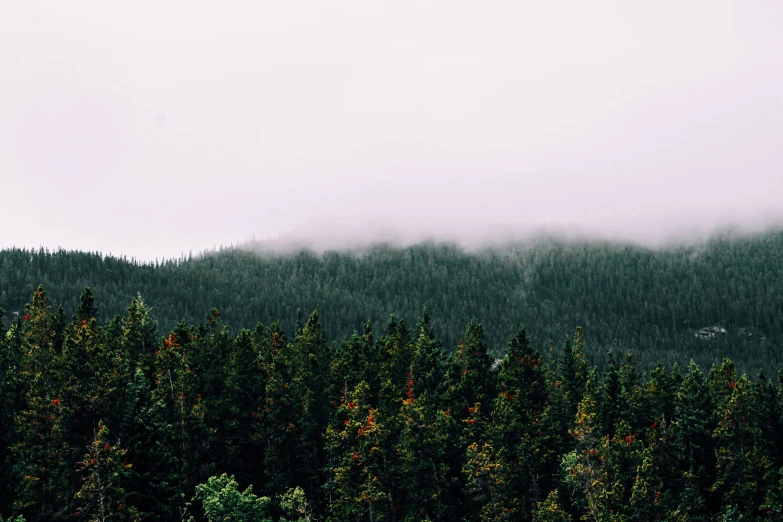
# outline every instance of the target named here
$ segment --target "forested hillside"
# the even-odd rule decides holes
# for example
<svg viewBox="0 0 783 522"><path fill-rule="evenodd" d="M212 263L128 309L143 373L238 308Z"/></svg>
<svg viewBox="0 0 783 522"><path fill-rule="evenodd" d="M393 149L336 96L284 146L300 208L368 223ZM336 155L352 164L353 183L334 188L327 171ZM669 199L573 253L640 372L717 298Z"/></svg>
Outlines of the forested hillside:
<svg viewBox="0 0 783 522"><path fill-rule="evenodd" d="M448 356L431 328L435 321L425 310L414 324L391 317L380 330L368 324L359 333L331 344L315 312L289 333L277 322L230 334L216 309L194 326L181 322L162 336L144 301L134 297L123 315L101 326L98 303L87 288L71 320L51 308L44 288L37 288L20 316L0 332L0 513L16 522L121 520L282 522L339 521L536 521L722 521L783 519L783 390L777 378L748 378L728 360L717 361L706 373L693 363L683 369L658 366L641 375L630 356L610 357L603 373L588 364L584 347L591 342L581 329L551 352L532 344L524 328L510 335L499 363L489 356L484 327L471 322Z"/></svg>
<svg viewBox="0 0 783 522"><path fill-rule="evenodd" d="M212 306L218 308L232 333L261 321L267 324L278 319L293 329L300 314L319 309L328 340L338 340L362 328L367 319L379 328L392 313L414 322L426 305L433 315L433 329L448 350L453 349L470 319L484 323L491 354L500 356L507 336L524 322L538 347L561 343L564 333L581 324L590 339L587 350L590 361L603 366L603 355L611 348L617 353L634 352L640 368L649 369L657 362L686 365L691 358L706 367L725 356L734 358L739 367L754 373L761 368L773 375L783 364L783 232L776 231L756 236L713 239L703 244L654 250L636 246L607 243L543 240L473 252L442 244L423 244L401 249L381 244L360 252L300 252L284 254L263 251L263 243L246 245L245 249L227 249L191 258L146 264L91 253L8 250L0 251L0 304L9 314L20 313L28 296L43 283L54 305L63 304L68 315L74 312L81 289L89 285L102 304L104 321L124 312L129 300L140 293L166 331L183 318L196 323Z"/></svg>

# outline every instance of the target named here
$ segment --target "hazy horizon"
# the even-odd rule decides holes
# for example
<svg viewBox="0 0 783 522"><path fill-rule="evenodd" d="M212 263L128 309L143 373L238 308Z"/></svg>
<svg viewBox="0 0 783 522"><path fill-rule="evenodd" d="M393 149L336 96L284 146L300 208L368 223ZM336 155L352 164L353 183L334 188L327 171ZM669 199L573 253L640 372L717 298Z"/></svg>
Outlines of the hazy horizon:
<svg viewBox="0 0 783 522"><path fill-rule="evenodd" d="M600 4L499 2L488 5L438 0L416 4L348 2L316 8L304 3L137 3L118 6L93 1L6 4L0 27L0 185L5 219L0 246L98 251L145 260L172 257L257 238L275 238L335 249L391 238L403 243L437 239L474 247L529 236L542 230L653 245L702 238L724 227L751 232L783 224L783 147L779 146L783 116L783 4L772 1L748 3L721 1L636 5L614 0Z"/></svg>

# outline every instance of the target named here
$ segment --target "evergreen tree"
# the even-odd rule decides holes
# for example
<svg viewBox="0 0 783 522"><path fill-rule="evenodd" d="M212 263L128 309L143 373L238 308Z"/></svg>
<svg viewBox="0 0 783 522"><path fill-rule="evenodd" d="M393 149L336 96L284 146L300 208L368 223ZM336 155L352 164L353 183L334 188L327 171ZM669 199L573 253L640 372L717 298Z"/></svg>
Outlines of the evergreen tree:
<svg viewBox="0 0 783 522"><path fill-rule="evenodd" d="M684 378L676 394L672 427L672 435L678 448L678 456L679 469L683 470L684 487L680 500L680 512L690 512L692 516L701 516L700 506L707 507L709 488L712 483L711 473L715 465L712 434L715 424L712 395L705 381L704 375L695 363L691 362Z"/></svg>
<svg viewBox="0 0 783 522"><path fill-rule="evenodd" d="M635 521L662 520L666 519L669 514L676 511L678 502L683 493L680 482L679 470L671 465L677 460L677 447L673 444L670 425L663 421L656 421L648 428L646 438L647 444L641 451L639 457L640 463L636 468L629 504L629 520ZM689 506L690 510L695 506Z"/></svg>
<svg viewBox="0 0 783 522"><path fill-rule="evenodd" d="M128 504L123 483L125 471L133 465L127 463L125 459L126 451L120 447L119 442L112 444L109 435L109 430L100 420L92 441L87 448L87 452L78 464L81 469L82 483L75 496L76 502L75 513L78 519L100 522L111 521L139 520L139 514L135 507Z"/></svg>
<svg viewBox="0 0 783 522"><path fill-rule="evenodd" d="M227 448L227 462L223 463L224 468L230 467L239 482L258 484L263 489L264 450L265 444L263 439L264 427L263 422L266 403L265 395L266 387L259 367L260 355L249 331L243 329L233 341L233 348L226 371L227 376L222 399L225 443Z"/></svg>
<svg viewBox="0 0 783 522"><path fill-rule="evenodd" d="M602 436L597 398L597 375L593 372L587 382L584 395L576 413L574 427L571 432L576 444L575 450L563 457L562 467L564 474L564 481L572 493L582 493L576 502L572 501L576 508L584 508L584 518L599 521L612 520L613 492L608 469L603 462L609 443L609 437Z"/></svg>
<svg viewBox="0 0 783 522"><path fill-rule="evenodd" d="M488 354L484 330L481 325L471 322L467 329L464 342L460 342L450 357L447 368L445 400L449 406L456 431L450 435L450 442L448 458L452 488L451 495L457 502L455 509L467 520L472 520L479 516L480 506L477 502L483 494L483 489L467 483L467 478L472 476L466 468L471 460L482 459L487 450L484 446L487 442L483 434L489 425L491 403L494 393L492 361Z"/></svg>
<svg viewBox="0 0 783 522"><path fill-rule="evenodd" d="M292 346L302 389L302 410L300 441L303 453L307 456L307 461L302 463L301 481L305 491L310 493L309 504L320 511L323 507L317 495L324 478L323 473L325 462L323 447L323 435L329 420L329 403L325 399L330 391L329 370L331 355L317 311L313 311L303 326L297 330Z"/></svg>
<svg viewBox="0 0 783 522"><path fill-rule="evenodd" d="M98 311L91 290L87 286L80 298L80 304L72 320L66 327L62 351L53 359L62 377L60 396L63 402L65 415L63 421L64 436L71 450L71 460L79 459L82 451L92 438L94 427L99 419L101 413L118 405L104 402L113 397L109 390L100 384L111 376L111 357L107 352L102 331L97 322ZM71 487L75 490L79 487L74 483Z"/></svg>
<svg viewBox="0 0 783 522"><path fill-rule="evenodd" d="M444 371L440 343L436 341L430 328L430 318L426 308L417 326L418 333L406 387L406 396L398 413L402 429L397 447L400 457L401 493L405 496L400 500L405 512L399 514L399 520L413 521L424 520L451 520L455 514L450 508L448 466L446 450L449 433L453 432L453 420L449 411L440 409Z"/></svg>
<svg viewBox="0 0 783 522"><path fill-rule="evenodd" d="M197 460L203 455L202 442L208 439L208 430L203 421L204 404L197 390L198 380L191 370L191 361L193 334L187 324L182 320L163 342L156 353L151 401L155 445L154 463L155 469L150 471L153 487L157 488L160 515L168 518L181 516L184 509L184 502L202 474L201 464L210 464Z"/></svg>
<svg viewBox="0 0 783 522"><path fill-rule="evenodd" d="M401 510L400 500L389 494L388 486L396 476L389 476L394 470L389 470L386 463L393 455L387 455L384 450L385 428L377 417L378 410L365 401L369 386L362 381L345 398L338 409L338 423L328 426L325 435L327 451L327 464L331 477L327 484L327 496L330 500L328 520L345 521L366 519L371 520L382 520Z"/></svg>
<svg viewBox="0 0 783 522"><path fill-rule="evenodd" d="M560 506L558 490L555 489L551 491L543 503L539 503L532 519L533 522L570 522L572 519L568 513Z"/></svg>
<svg viewBox="0 0 783 522"><path fill-rule="evenodd" d="M12 472L12 457L10 449L16 438L16 432L14 428L14 419L22 410L25 404L24 381L20 379L22 347L22 333L23 327L20 319L15 320L6 332L2 321L4 312L0 308L0 514L10 512L13 499L13 490L14 480Z"/></svg>
<svg viewBox="0 0 783 522"><path fill-rule="evenodd" d="M61 374L55 366L57 329L61 325L59 316L50 314L48 299L43 289L39 286L25 310L19 374L25 385L25 404L21 412L14 417L15 442L11 448L16 491L13 510L29 519L42 521L56 518L67 510L72 493L69 489L70 470L66 460L70 455L63 427L66 406L59 395L61 387Z"/></svg>
<svg viewBox="0 0 783 522"><path fill-rule="evenodd" d="M563 353L560 360L558 388L562 395L563 413L564 417L563 428L567 431L572 424L585 392L588 378L588 365L586 356L584 351L585 343L583 331L581 327L576 330L573 341L566 339L563 345Z"/></svg>
<svg viewBox="0 0 783 522"><path fill-rule="evenodd" d="M506 355L499 363L497 373L497 393L492 404L492 422L487 431L489 443L484 447L489 453L485 466L489 472L488 489L493 505L485 507L482 518L486 520L521 520L534 510L552 484L546 477L546 468L553 456L547 446L549 437L541 429L548 412L545 368L540 354L532 347L523 327L509 341ZM481 452L473 454L480 458Z"/></svg>
<svg viewBox="0 0 783 522"><path fill-rule="evenodd" d="M307 450L308 434L305 418L308 404L308 394L303 380L302 361L294 346L288 343L285 335L277 322L270 327L266 357L269 362L266 368L267 378L264 394L266 401L264 412L264 437L266 441L265 453L266 490L271 494L278 495L295 486L309 485L312 481L311 452Z"/></svg>
<svg viewBox="0 0 783 522"><path fill-rule="evenodd" d="M711 491L720 496L720 504L724 506L735 506L741 514L751 517L759 515L758 511L764 500L763 494L771 485L764 480L774 473L771 462L765 456L763 450L758 444L761 433L756 421L756 407L750 382L744 374L735 381L730 381L731 396L718 411L718 423L712 435L715 440L716 476Z"/></svg>

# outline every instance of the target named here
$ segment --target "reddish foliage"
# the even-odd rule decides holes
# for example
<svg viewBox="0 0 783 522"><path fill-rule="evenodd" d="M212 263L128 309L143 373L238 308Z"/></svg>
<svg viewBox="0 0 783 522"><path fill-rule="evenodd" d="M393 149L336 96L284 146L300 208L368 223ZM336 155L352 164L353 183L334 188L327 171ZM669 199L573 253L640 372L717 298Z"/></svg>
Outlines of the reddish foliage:
<svg viewBox="0 0 783 522"><path fill-rule="evenodd" d="M475 422L475 420L473 419L469 419L467 422L470 424L474 424Z"/></svg>
<svg viewBox="0 0 783 522"><path fill-rule="evenodd" d="M735 382L733 381L732 380L729 384L729 388L732 389L736 388L735 387Z"/></svg>
<svg viewBox="0 0 783 522"><path fill-rule="evenodd" d="M625 438L625 440L626 444L630 445L631 444L633 440L631 435L627 435Z"/></svg>
<svg viewBox="0 0 783 522"><path fill-rule="evenodd" d="M30 316L29 314L25 314L24 319L26 320L30 320Z"/></svg>
<svg viewBox="0 0 783 522"><path fill-rule="evenodd" d="M173 332L172 331L169 335L168 339L164 340L163 345L168 349L169 349L173 347L178 347L179 345L176 340L176 338Z"/></svg>

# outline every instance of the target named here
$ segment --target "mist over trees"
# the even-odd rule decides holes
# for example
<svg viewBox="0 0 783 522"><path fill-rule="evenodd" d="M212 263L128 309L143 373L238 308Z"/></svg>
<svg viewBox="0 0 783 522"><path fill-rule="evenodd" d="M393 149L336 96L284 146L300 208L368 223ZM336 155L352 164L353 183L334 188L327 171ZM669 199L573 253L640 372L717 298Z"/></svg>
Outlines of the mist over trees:
<svg viewBox="0 0 783 522"><path fill-rule="evenodd" d="M467 252L452 245L426 243L403 248L380 244L361 251L328 251L318 254L308 251L268 252L260 242L191 257L148 264L92 253L14 249L0 251L0 304L13 318L39 284L43 284L54 306L62 304L69 315L79 306L76 297L88 285L101 303L104 321L124 312L128 302L140 293L166 332L183 319L196 324L212 306L221 310L222 319L232 333L261 321L268 325L277 319L292 329L310 310L319 310L326 336L335 341L362 330L367 320L378 330L392 313L414 323L425 306L433 316L433 330L449 352L462 337L464 325L475 319L484 323L490 355L501 357L509 334L524 322L536 346L560 345L566 332L581 324L590 339L586 349L589 361L605 368L605 353L634 351L637 366L648 371L659 361L669 367L676 362L683 368L692 359L705 368L727 355L736 361L738 367L754 375L760 369L773 376L783 364L779 347L783 338L783 232L773 231L758 235L716 238L701 244L652 249L627 244L547 240Z"/></svg>

